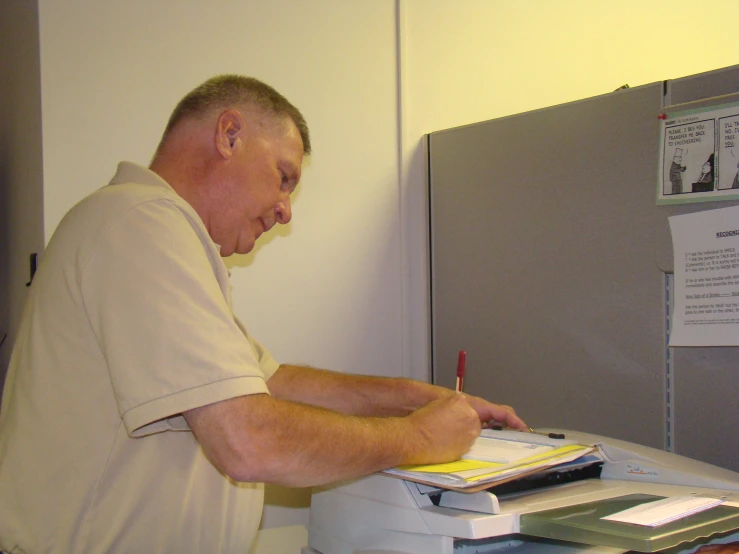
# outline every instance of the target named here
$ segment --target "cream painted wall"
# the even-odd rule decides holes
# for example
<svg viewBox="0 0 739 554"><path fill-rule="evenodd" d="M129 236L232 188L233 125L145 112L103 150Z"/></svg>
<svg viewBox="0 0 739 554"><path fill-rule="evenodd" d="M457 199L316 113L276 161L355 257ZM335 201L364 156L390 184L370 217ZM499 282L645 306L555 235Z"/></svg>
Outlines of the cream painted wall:
<svg viewBox="0 0 739 554"><path fill-rule="evenodd" d="M411 375L422 379L429 364L428 309L428 215L424 151L419 141L425 133L608 93L625 84L633 86L682 77L739 63L739 44L731 29L739 17L739 1L717 0L708 5L690 0L623 0L617 3L598 0L520 0L514 3L497 0L399 0L401 19L402 191L406 276L403 287L407 310L407 349Z"/></svg>
<svg viewBox="0 0 739 554"><path fill-rule="evenodd" d="M401 373L401 246L399 228L395 1L389 0L367 2L278 0L154 0L39 0L40 17L46 241L65 212L77 201L109 180L120 158L147 164L173 106L186 92L213 74L231 72L254 75L276 87L301 109L311 127L314 155L307 163L293 203L293 222L267 234L252 255L230 259L235 311L278 359L362 373L397 375ZM307 524L308 492L269 487L263 527ZM260 541L257 552L294 552L305 534L285 532ZM275 547L276 537L283 541L282 551Z"/></svg>

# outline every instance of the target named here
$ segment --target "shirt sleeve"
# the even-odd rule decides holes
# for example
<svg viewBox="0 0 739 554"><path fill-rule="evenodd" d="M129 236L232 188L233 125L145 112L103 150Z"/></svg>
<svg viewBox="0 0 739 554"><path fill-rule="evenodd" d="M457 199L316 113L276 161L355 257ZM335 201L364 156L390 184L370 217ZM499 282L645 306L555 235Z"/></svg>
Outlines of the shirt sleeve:
<svg viewBox="0 0 739 554"><path fill-rule="evenodd" d="M143 203L129 209L103 232L89 258L81 261L80 281L85 308L108 369L119 412L130 436L140 436L167 430L188 430L187 424L180 414L184 411L241 395L267 393L265 370L271 375L278 365L264 348L249 337L235 319L229 303L228 287L219 282L217 274L225 269L209 250L214 248L199 233L185 214L170 200L157 200Z"/></svg>
<svg viewBox="0 0 739 554"><path fill-rule="evenodd" d="M250 335L245 327L238 317L234 316L236 323L248 340L256 356L263 373L265 382L269 380L272 377L279 367L279 363L275 360L267 349L258 341L254 337Z"/></svg>

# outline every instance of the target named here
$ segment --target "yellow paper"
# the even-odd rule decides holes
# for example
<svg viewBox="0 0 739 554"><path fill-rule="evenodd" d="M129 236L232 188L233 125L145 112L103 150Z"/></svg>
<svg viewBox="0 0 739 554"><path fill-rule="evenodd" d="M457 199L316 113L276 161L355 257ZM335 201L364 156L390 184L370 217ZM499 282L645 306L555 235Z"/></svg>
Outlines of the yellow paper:
<svg viewBox="0 0 739 554"><path fill-rule="evenodd" d="M426 473L452 473L460 471L487 468L493 469L501 466L505 464L474 460L463 459L453 462L437 464L401 466L396 469L406 471L410 471Z"/></svg>

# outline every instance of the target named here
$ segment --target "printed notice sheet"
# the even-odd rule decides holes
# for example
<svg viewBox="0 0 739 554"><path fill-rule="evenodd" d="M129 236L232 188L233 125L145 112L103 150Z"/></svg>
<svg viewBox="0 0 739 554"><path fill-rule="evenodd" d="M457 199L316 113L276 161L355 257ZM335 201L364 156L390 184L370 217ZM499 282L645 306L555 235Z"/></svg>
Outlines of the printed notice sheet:
<svg viewBox="0 0 739 554"><path fill-rule="evenodd" d="M660 180L658 188L657 204L665 204L723 200L739 197L739 129L739 103L734 102L715 106L672 112L668 109L661 117Z"/></svg>
<svg viewBox="0 0 739 554"><path fill-rule="evenodd" d="M669 217L674 253L674 295L673 322L669 342L670 346L739 346L739 206Z"/></svg>

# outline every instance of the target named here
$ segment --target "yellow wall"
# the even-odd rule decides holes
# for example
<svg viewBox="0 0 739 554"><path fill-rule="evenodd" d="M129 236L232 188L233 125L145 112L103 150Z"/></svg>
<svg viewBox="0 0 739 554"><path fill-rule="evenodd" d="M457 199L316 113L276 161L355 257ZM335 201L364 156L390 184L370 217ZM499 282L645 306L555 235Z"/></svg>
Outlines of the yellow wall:
<svg viewBox="0 0 739 554"><path fill-rule="evenodd" d="M739 63L739 41L735 30L739 18L739 0L700 2L693 0L622 0L617 2L597 0L520 0L513 2L498 0L407 0L406 35L409 86L407 102L413 123L426 132L566 102L609 92L626 83L632 86L681 77Z"/></svg>
<svg viewBox="0 0 739 554"><path fill-rule="evenodd" d="M425 133L608 93L626 83L632 87L739 64L739 42L735 28L739 17L739 1L653 0L398 0L400 13L402 206L404 239L404 297L406 301L406 355L411 376L424 378L428 360L427 213L424 155L420 142Z"/></svg>

